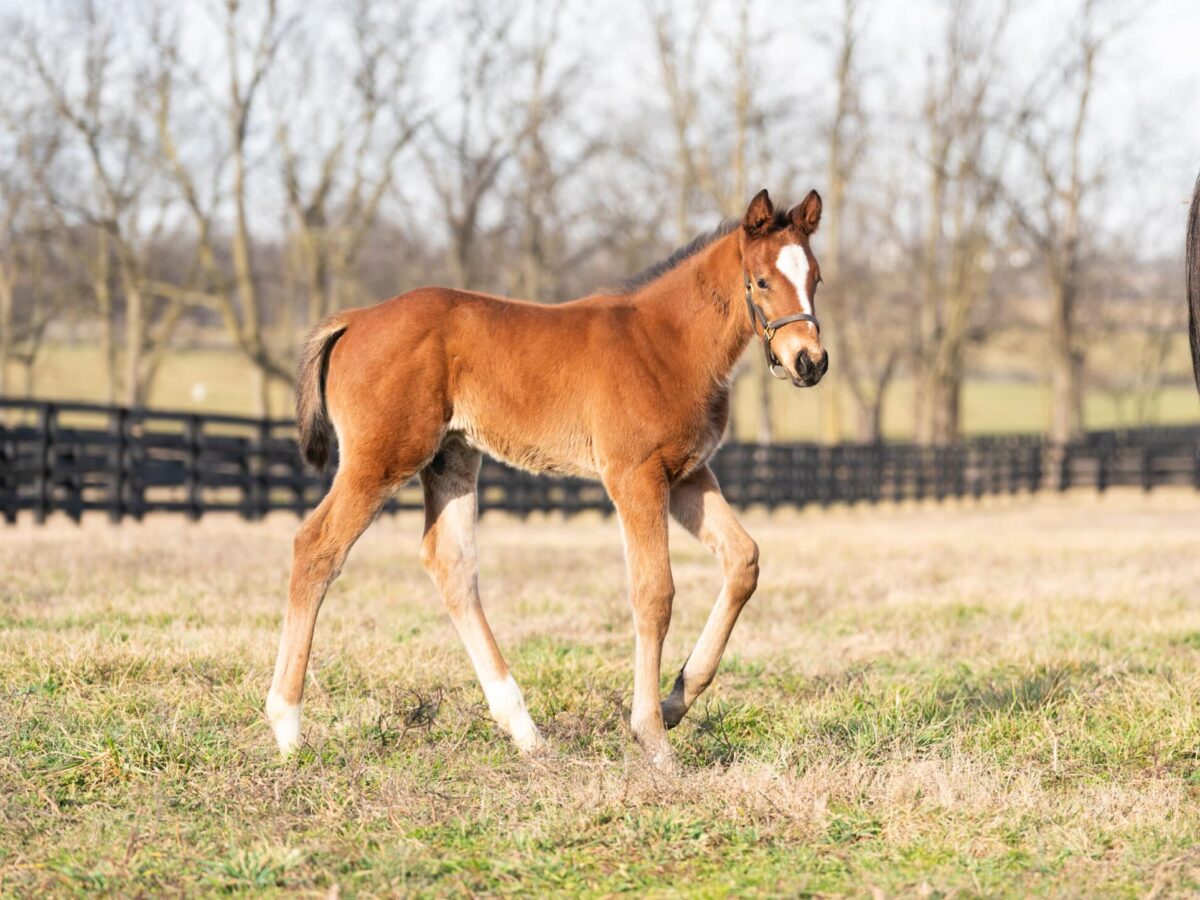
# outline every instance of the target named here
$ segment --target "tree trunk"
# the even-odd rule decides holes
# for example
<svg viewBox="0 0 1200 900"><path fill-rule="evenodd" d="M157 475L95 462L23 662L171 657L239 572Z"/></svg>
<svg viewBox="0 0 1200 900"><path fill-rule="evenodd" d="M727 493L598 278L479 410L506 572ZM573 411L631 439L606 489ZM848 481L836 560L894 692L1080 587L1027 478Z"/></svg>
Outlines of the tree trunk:
<svg viewBox="0 0 1200 900"><path fill-rule="evenodd" d="M1051 330L1052 351L1051 356L1051 389L1052 393L1050 438L1053 443L1062 444L1078 438L1083 432L1083 354L1076 349L1073 331L1074 288L1070 284L1058 283L1052 292L1053 304Z"/></svg>
<svg viewBox="0 0 1200 900"><path fill-rule="evenodd" d="M954 443L959 433L961 389L961 378L953 372L942 370L934 370L925 388L926 406L925 429L919 440L923 445L944 446Z"/></svg>
<svg viewBox="0 0 1200 900"><path fill-rule="evenodd" d="M879 372L867 383L871 386L861 385L856 389L854 379L850 381L851 391L858 413L858 427L857 438L862 443L876 443L882 440L882 416L886 392L895 370L895 357L891 357Z"/></svg>
<svg viewBox="0 0 1200 900"><path fill-rule="evenodd" d="M123 404L132 407L142 405L145 399L142 395L142 384L141 379L144 325L143 295L131 262L122 249L120 263L122 285L125 297L125 374L123 388Z"/></svg>
<svg viewBox="0 0 1200 900"><path fill-rule="evenodd" d="M239 144L234 154L234 191L236 223L232 244L232 254L238 295L241 301L246 342L255 354L266 354L262 331L262 316L252 269L249 228L246 211L246 178L244 154ZM256 372L251 385L255 405L254 414L265 418L269 413L268 390L269 378L262 361L252 360Z"/></svg>
<svg viewBox="0 0 1200 900"><path fill-rule="evenodd" d="M118 364L113 302L110 280L111 270L108 237L102 230L97 233L96 255L92 269L93 292L95 296L101 327L101 350L105 369L107 401L111 404L117 404L120 391L120 373Z"/></svg>
<svg viewBox="0 0 1200 900"><path fill-rule="evenodd" d="M854 174L854 150L846 146L848 138L846 132L852 116L852 104L856 95L855 47L857 38L856 0L843 0L841 16L841 36L836 68L837 96L835 114L829 133L827 176L828 195L823 258L823 272L834 291L830 302L824 307L823 314L829 321L830 330L840 334L845 328L843 292L840 285L842 270L842 227L846 206L847 180ZM821 397L821 439L827 443L834 443L841 438L841 395L837 388L845 369L839 366Z"/></svg>
<svg viewBox="0 0 1200 900"><path fill-rule="evenodd" d="M933 383L935 379L934 369L939 351L941 326L939 308L943 288L939 274L939 259L942 242L942 224L945 190L945 178L941 163L937 162L933 167L930 186L927 229L922 266L922 291L916 361L918 374L914 407L914 432L919 443L927 443L931 440L933 412L936 402L932 394Z"/></svg>
<svg viewBox="0 0 1200 900"><path fill-rule="evenodd" d="M1050 325L1051 355L1052 414L1050 436L1054 443L1065 443L1081 436L1084 427L1082 386L1084 357L1077 338L1075 324L1075 309L1078 296L1079 273L1078 204L1070 202L1068 208L1061 259L1052 264L1051 275L1052 316Z"/></svg>
<svg viewBox="0 0 1200 900"><path fill-rule="evenodd" d="M0 271L0 397L8 394L8 367L13 354L14 346L13 323L13 286L7 271Z"/></svg>
<svg viewBox="0 0 1200 900"><path fill-rule="evenodd" d="M858 403L858 429L857 436L859 441L863 443L876 443L880 441L882 434L882 397L878 396L871 401Z"/></svg>
<svg viewBox="0 0 1200 900"><path fill-rule="evenodd" d="M252 374L251 389L255 404L254 412L259 418L268 418L271 412L270 403L270 379L268 374L262 366L258 365L254 367Z"/></svg>

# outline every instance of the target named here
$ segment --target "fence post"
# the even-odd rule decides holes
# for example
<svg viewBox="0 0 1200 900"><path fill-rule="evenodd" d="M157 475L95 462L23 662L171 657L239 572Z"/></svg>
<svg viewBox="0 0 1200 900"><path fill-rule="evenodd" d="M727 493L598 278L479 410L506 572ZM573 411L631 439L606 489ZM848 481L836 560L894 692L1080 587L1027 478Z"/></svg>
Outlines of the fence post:
<svg viewBox="0 0 1200 900"><path fill-rule="evenodd" d="M892 450L890 454L892 461L892 502L901 503L906 497L905 482L907 471L907 450L905 446L897 445Z"/></svg>
<svg viewBox="0 0 1200 900"><path fill-rule="evenodd" d="M60 459L67 464L63 468L63 485L65 489L63 506L69 518L77 524L81 521L83 509L82 475L80 466L83 454L80 442L77 438L69 443L59 440L60 449L56 455L56 464Z"/></svg>
<svg viewBox="0 0 1200 900"><path fill-rule="evenodd" d="M1070 445L1056 445L1058 472L1057 488L1060 492L1064 492L1071 487L1071 450Z"/></svg>
<svg viewBox="0 0 1200 900"><path fill-rule="evenodd" d="M45 522L51 507L52 495L53 453L54 455L53 436L56 414L53 404L47 403L41 407L39 416L35 487L36 493L34 510L36 523L41 524Z"/></svg>
<svg viewBox="0 0 1200 900"><path fill-rule="evenodd" d="M145 410L130 409L128 418L129 432L127 446L128 468L127 478L130 515L138 522L143 521L146 510L146 472L147 452L146 417L140 413ZM137 428L133 428L135 419L139 422Z"/></svg>
<svg viewBox="0 0 1200 900"><path fill-rule="evenodd" d="M18 485L13 469L17 462L14 442L9 440L4 422L0 419L0 486L3 490L3 513L6 523L15 524L17 516L17 497Z"/></svg>
<svg viewBox="0 0 1200 900"><path fill-rule="evenodd" d="M110 468L110 495L108 499L108 515L110 522L115 524L121 521L125 512L126 468L126 409L117 406L111 413L109 427L111 443L109 464Z"/></svg>
<svg viewBox="0 0 1200 900"><path fill-rule="evenodd" d="M200 461L203 421L199 415L191 415L185 422L186 466L187 514L192 521L198 521L203 513L203 501L201 493L202 479Z"/></svg>
<svg viewBox="0 0 1200 900"><path fill-rule="evenodd" d="M254 479L248 519L263 519L269 510L269 492L271 424L269 419L263 418L258 425L258 446L251 451L256 459L256 468L252 470Z"/></svg>

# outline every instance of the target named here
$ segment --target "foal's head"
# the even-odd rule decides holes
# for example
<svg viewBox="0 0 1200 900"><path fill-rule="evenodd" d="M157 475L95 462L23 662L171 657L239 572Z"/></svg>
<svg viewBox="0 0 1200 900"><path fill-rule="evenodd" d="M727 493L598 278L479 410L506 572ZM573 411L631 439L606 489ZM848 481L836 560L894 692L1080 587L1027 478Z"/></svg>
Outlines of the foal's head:
<svg viewBox="0 0 1200 900"><path fill-rule="evenodd" d="M814 189L791 211L776 213L767 192L763 189L752 201L743 220L740 240L744 278L756 332L761 338L765 332L769 353L796 386L811 386L818 383L828 369L828 355L822 345L814 307L816 287L821 281L819 266L810 246L810 238L819 225L822 209L821 198ZM755 312L754 305L762 309L762 317Z"/></svg>

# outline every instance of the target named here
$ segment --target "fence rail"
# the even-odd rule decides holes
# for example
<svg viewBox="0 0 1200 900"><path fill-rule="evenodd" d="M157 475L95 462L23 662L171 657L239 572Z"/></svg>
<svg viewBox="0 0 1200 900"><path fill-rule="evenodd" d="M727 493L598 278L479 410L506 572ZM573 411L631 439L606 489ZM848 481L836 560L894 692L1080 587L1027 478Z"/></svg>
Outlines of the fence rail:
<svg viewBox="0 0 1200 900"><path fill-rule="evenodd" d="M293 421L0 398L0 512L10 524L27 511L39 522L60 511L77 520L87 511L104 511L114 521L162 511L183 513L195 519L208 512L227 511L253 520L280 509L301 514L315 505L329 487L330 477L305 470L297 452ZM730 502L738 506L799 507L811 504L853 503L1008 494L1088 486L1102 491L1111 486L1189 485L1200 490L1200 430L1200 426L1097 432L1076 443L1055 447L1032 435L977 437L952 446L933 448L900 443L822 445L810 444L726 444L712 465ZM534 476L486 459L480 477L480 508L512 512L610 510L608 498L599 484L581 479ZM388 509L421 508L420 488L411 482L396 493Z"/></svg>

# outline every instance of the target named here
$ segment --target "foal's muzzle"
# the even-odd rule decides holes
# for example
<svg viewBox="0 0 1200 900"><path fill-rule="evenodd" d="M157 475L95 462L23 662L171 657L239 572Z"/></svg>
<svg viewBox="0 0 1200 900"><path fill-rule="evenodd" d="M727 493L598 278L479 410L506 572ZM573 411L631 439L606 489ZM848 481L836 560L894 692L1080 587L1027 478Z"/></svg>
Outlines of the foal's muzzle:
<svg viewBox="0 0 1200 900"><path fill-rule="evenodd" d="M827 351L822 350L820 357L815 360L811 357L807 350L801 350L796 357L794 369L796 373L794 384L801 387L808 387L816 385L827 371L829 357Z"/></svg>

